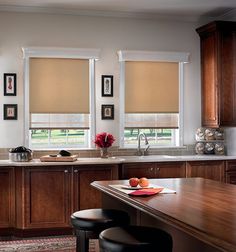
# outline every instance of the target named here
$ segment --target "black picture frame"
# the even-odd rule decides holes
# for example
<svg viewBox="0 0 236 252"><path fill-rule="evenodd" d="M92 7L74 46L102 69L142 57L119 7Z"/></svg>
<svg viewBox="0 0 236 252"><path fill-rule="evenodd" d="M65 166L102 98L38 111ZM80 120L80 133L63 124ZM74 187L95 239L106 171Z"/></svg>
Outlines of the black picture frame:
<svg viewBox="0 0 236 252"><path fill-rule="evenodd" d="M101 116L102 120L113 120L114 118L114 105L112 104L103 104L101 107Z"/></svg>
<svg viewBox="0 0 236 252"><path fill-rule="evenodd" d="M17 81L17 77L16 73L4 73L4 96L16 96Z"/></svg>
<svg viewBox="0 0 236 252"><path fill-rule="evenodd" d="M102 96L105 97L113 97L113 75L102 75Z"/></svg>
<svg viewBox="0 0 236 252"><path fill-rule="evenodd" d="M4 109L4 120L17 120L18 113L17 104L6 104L2 105L4 106L3 111Z"/></svg>

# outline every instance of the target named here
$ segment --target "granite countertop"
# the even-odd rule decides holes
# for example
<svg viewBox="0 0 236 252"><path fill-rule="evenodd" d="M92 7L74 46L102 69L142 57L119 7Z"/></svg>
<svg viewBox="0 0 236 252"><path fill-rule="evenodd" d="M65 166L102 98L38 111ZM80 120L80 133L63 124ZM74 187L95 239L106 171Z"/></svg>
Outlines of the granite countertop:
<svg viewBox="0 0 236 252"><path fill-rule="evenodd" d="M218 155L180 155L176 156L168 155L152 155L148 156L122 156L110 157L106 159L102 158L92 158L94 157L88 158L78 158L76 161L72 162L42 162L38 159L34 159L29 162L13 162L9 160L0 160L0 166L37 166L60 165L72 165L107 164L119 164L123 163L146 162L160 162L183 161L208 161L213 160L211 161L222 160L236 160L236 156Z"/></svg>

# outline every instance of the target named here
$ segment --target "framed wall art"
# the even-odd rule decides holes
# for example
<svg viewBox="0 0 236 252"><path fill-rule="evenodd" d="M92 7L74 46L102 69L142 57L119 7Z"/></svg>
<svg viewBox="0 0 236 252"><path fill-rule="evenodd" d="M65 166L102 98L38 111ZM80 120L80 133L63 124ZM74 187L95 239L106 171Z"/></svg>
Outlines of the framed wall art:
<svg viewBox="0 0 236 252"><path fill-rule="evenodd" d="M114 118L114 105L108 104L110 105L105 104L107 105L102 105L101 110L101 114L102 120L113 120Z"/></svg>
<svg viewBox="0 0 236 252"><path fill-rule="evenodd" d="M16 89L17 81L16 74L14 73L4 73L4 96L16 96Z"/></svg>
<svg viewBox="0 0 236 252"><path fill-rule="evenodd" d="M4 120L17 120L17 104L4 104Z"/></svg>
<svg viewBox="0 0 236 252"><path fill-rule="evenodd" d="M102 75L102 96L104 97L109 96L107 97L112 97L113 95L113 76L111 75Z"/></svg>

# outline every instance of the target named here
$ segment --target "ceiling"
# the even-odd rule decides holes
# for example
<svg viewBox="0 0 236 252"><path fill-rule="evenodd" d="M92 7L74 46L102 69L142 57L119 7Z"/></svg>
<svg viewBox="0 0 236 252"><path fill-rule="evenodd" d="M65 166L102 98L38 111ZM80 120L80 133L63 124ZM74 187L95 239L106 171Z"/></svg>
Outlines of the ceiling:
<svg viewBox="0 0 236 252"><path fill-rule="evenodd" d="M109 16L122 16L145 17L157 17L164 16L179 17L193 19L198 19L202 17L218 18L219 17L236 10L236 0L19 0L0 0L0 10L4 11L23 11L44 12L55 13L96 15Z"/></svg>

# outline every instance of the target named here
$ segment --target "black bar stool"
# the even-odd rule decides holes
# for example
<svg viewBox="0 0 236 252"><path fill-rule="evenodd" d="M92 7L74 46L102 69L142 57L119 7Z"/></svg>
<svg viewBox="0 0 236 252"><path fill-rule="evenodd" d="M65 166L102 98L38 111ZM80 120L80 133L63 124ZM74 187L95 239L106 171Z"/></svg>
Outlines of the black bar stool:
<svg viewBox="0 0 236 252"><path fill-rule="evenodd" d="M166 232L162 230L150 227L136 226L129 226L125 227L115 227L109 228L101 232L99 236L99 240L100 252L172 252L172 239L171 235Z"/></svg>
<svg viewBox="0 0 236 252"><path fill-rule="evenodd" d="M76 252L89 252L89 239L98 239L100 232L108 228L116 226L124 226L129 224L129 216L126 212L118 210L112 209L86 209L88 210L83 210L75 212L71 216L71 222L73 226L76 231L77 240L76 241Z"/></svg>

